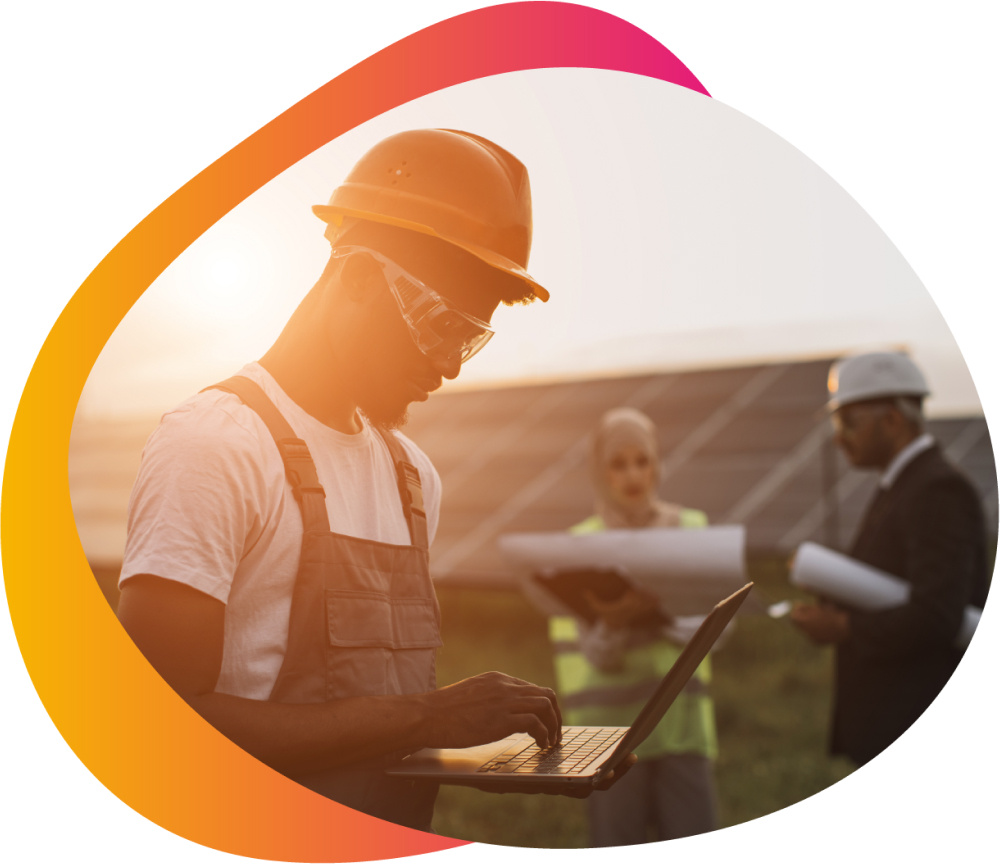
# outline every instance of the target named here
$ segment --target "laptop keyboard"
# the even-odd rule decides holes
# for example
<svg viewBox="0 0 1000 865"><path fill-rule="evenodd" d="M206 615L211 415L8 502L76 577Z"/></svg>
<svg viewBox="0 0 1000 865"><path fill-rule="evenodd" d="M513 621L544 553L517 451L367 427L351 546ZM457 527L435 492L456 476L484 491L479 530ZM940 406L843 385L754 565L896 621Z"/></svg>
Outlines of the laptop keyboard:
<svg viewBox="0 0 1000 865"><path fill-rule="evenodd" d="M627 733L627 728L584 727L580 728L564 728L561 745L540 749L534 742L520 743L493 758L478 769L479 773L550 774L579 774Z"/></svg>

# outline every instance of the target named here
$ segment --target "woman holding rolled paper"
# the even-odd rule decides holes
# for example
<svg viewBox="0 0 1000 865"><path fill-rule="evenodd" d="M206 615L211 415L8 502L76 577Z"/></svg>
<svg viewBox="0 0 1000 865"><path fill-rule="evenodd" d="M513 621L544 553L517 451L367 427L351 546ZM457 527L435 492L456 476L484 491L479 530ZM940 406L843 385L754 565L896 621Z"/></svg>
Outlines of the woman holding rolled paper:
<svg viewBox="0 0 1000 865"><path fill-rule="evenodd" d="M671 617L652 595L628 585L617 597L603 598L592 592L586 595L592 615L550 618L550 636L554 645L556 674L565 723L573 725L628 725L673 663L701 617ZM713 707L709 693L710 661L707 657L654 732L636 750L639 761L611 790L590 797L587 802L592 846L617 846L683 837L713 830L717 825L712 761L718 752ZM698 528L708 524L703 512L662 501L658 496L659 460L656 430L651 420L637 409L617 408L605 413L592 437L589 468L596 497L596 514L569 530L577 535L612 529L663 527Z"/></svg>

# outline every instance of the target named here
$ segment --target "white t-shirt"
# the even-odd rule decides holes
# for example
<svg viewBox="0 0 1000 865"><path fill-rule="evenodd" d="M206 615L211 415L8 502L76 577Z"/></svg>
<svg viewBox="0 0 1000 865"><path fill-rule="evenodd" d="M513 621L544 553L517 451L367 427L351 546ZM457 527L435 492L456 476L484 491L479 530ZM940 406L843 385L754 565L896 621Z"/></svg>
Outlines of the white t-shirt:
<svg viewBox="0 0 1000 865"><path fill-rule="evenodd" d="M147 442L129 504L127 538L120 584L141 573L182 582L227 604L223 656L217 691L260 700L269 697L285 652L291 597L300 555L302 520L274 440L259 416L232 394L214 389L198 394L166 414ZM391 456L380 436L364 421L361 433L348 435L323 425L292 401L260 364L252 363L239 372L261 386L296 433L309 446L324 493L332 532L398 545L411 543ZM413 465L420 472L430 541L436 532L441 495L439 476L427 456L404 436L396 433Z"/></svg>

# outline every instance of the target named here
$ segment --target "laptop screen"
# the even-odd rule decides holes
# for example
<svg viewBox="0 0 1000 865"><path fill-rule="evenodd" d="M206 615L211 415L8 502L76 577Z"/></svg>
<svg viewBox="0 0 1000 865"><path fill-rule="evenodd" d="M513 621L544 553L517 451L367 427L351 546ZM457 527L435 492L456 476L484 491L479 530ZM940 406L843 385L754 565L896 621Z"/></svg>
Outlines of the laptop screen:
<svg viewBox="0 0 1000 865"><path fill-rule="evenodd" d="M606 766L611 769L644 740L658 724L666 710L678 696L753 587L753 583L747 583L743 588L717 604L688 642L675 663L641 711L620 743Z"/></svg>

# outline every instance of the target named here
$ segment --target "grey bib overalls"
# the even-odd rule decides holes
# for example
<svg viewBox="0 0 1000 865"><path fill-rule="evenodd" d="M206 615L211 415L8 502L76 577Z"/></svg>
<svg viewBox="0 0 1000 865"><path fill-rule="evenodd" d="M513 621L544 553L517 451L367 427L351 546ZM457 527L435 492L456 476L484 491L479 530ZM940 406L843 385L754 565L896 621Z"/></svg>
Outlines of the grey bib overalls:
<svg viewBox="0 0 1000 865"><path fill-rule="evenodd" d="M340 535L330 530L323 491L307 447L256 383L237 375L213 387L233 393L261 417L276 442L300 510L304 529L300 560L291 603L287 648L270 700L285 703L319 703L350 697L423 693L436 688L435 654L441 643L439 606L430 580L426 516L423 510L419 476L392 433L380 431L396 466L402 505L410 531L411 545L400 546ZM429 832L437 785L387 778L381 766L402 755L388 742L386 758L296 777L296 781L340 803L391 822Z"/></svg>

